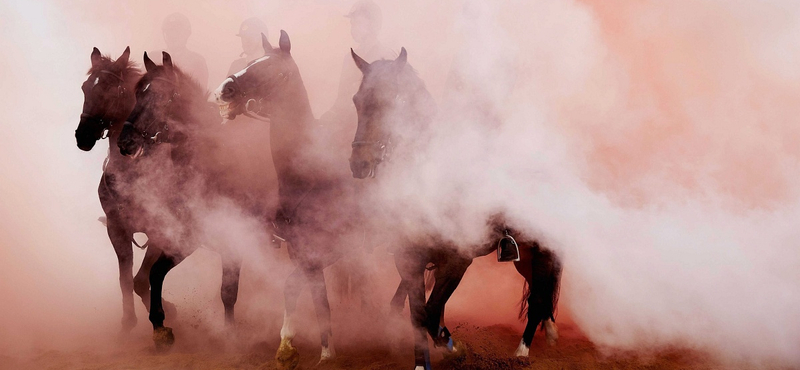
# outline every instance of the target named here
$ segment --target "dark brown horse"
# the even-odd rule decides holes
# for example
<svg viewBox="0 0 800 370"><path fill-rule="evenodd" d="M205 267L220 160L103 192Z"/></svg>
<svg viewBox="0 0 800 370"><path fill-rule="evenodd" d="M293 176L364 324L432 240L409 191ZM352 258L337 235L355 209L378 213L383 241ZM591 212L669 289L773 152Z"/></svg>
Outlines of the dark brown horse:
<svg viewBox="0 0 800 370"><path fill-rule="evenodd" d="M304 285L309 285L320 328L322 350L320 360L325 361L335 356L331 335L330 308L323 270L341 257L341 236L351 230L358 211L352 185L344 163L333 163L319 144L319 132L299 70L291 54L291 44L287 32L281 31L279 47L274 49L262 34L265 56L252 62L244 69L228 77L215 92L221 115L229 121L242 114L270 123L271 150L279 184L279 210L273 221L280 235L288 241L288 252L296 268L287 279L285 287L285 313L281 336L281 344L276 357L281 367L292 368L298 365L299 355L292 343L295 333L295 314L298 297ZM343 170L334 169L338 164Z"/></svg>
<svg viewBox="0 0 800 370"><path fill-rule="evenodd" d="M136 204L126 193L122 192L119 185L128 182L136 164L122 157L118 150L109 150L98 190L101 205L105 214L108 234L118 259L123 303L122 329L125 333L135 326L137 321L133 300L133 292L140 296L146 308L150 309L150 297L148 277L150 269L160 251L155 247L148 248L140 268L135 277L132 273L133 265L133 233L144 230L137 220ZM80 122L75 133L77 144L81 150L90 151L98 141L108 137L110 143L116 141L122 130L123 123L135 105L134 87L141 75L139 69L129 60L130 50L128 47L116 61L102 55L98 49L94 48L91 54L91 67L88 73L88 77L82 86L84 101Z"/></svg>
<svg viewBox="0 0 800 370"><path fill-rule="evenodd" d="M515 236L520 239L520 259L515 264L530 290L523 297L529 306L527 311L528 325L516 355L526 355L536 328L542 322L550 340L555 340L554 312L557 299L561 266L553 253L509 230L500 223L492 221L491 242L479 247L462 249L436 235L412 236L395 252L395 262L402 279L392 303L395 308L402 307L406 295L408 296L415 339L415 365L417 369L430 369L430 358L426 333L432 337L435 345L443 347L452 352L455 348L448 329L442 325L445 304L457 287L473 259L494 252L500 242L516 241ZM363 74L361 86L353 98L358 114L358 126L352 145L353 149L350 161L353 177L360 178L375 177L380 163L384 162L388 153L402 157L426 145L435 112L435 103L422 82L408 63L406 52L404 48L396 60L382 60L368 63L353 52L354 61ZM429 263L435 266L435 283L426 303L424 274Z"/></svg>
<svg viewBox="0 0 800 370"><path fill-rule="evenodd" d="M158 66L144 53L145 73L135 87L136 104L126 121L117 141L121 154L135 158L138 170L127 185L127 191L138 199L151 246L158 246L160 251L150 271L151 305L149 318L154 328L154 341L158 349L168 348L174 341L172 330L164 326L165 314L162 299L163 282L168 272L197 249L203 239L199 236L198 215L207 207L215 207L208 202L226 198L229 194L221 194L215 186L215 167L202 155L213 148L213 138L220 121L213 106L207 103L207 92L196 82L174 65L169 54L164 52L163 65ZM234 322L234 305L237 299L241 256L233 251L212 246L221 254L223 271L221 295L225 311L226 325Z"/></svg>

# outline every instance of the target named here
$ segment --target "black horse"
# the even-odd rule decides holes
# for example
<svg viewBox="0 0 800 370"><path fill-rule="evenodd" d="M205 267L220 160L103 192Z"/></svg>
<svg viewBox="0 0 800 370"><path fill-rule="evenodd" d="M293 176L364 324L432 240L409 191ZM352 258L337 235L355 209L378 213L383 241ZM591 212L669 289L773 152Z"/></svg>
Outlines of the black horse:
<svg viewBox="0 0 800 370"><path fill-rule="evenodd" d="M527 310L528 324L517 352L521 356L527 354L534 332L541 322L551 342L557 337L554 318L561 268L558 258L550 251L504 226L502 222L491 220L491 242L478 247L461 249L436 235L428 235L407 240L395 253L395 262L402 279L392 303L395 310L401 309L407 294L409 300L412 323L415 330L415 364L418 369L430 369L430 360L426 332L433 338L434 344L455 352L454 343L447 328L442 325L445 304L457 287L473 259L493 252L499 247L498 243L511 243L520 245L519 260L515 262L516 269L526 278L527 289L523 298L529 306ZM397 59L367 62L353 52L353 59L363 74L361 86L353 98L358 114L358 126L354 139L350 164L353 177L360 178L375 177L378 165L386 159L388 152L395 156L403 156L425 145L435 113L435 103L421 80L407 62L407 53L403 48ZM435 283L427 301L425 301L425 271L429 264L435 265ZM398 150L398 142L404 145Z"/></svg>
<svg viewBox="0 0 800 370"><path fill-rule="evenodd" d="M200 202L227 196L216 191L214 179L217 173L212 162L203 157L203 153L213 147L214 128L220 127L215 108L207 102L207 94L200 85L174 65L169 54L164 52L162 65L158 66L144 53L144 63L146 72L135 86L136 104L123 126L117 142L121 155L135 157L139 170L127 187L141 202L142 211L146 218L145 229L150 237L150 245L158 246L160 250L150 271L151 303L149 318L154 328L154 340L157 348L164 349L172 345L175 339L171 329L164 326L165 313L162 303L163 280L169 271L199 247L201 241L197 234L198 230L196 208L208 204ZM226 325L234 323L234 305L237 299L241 256L233 251L217 249L222 258L223 273L221 295L225 311Z"/></svg>
<svg viewBox="0 0 800 370"><path fill-rule="evenodd" d="M134 278L132 273L133 265L133 233L143 230L138 218L140 214L133 199L120 189L120 184L128 183L135 170L136 164L123 158L117 150L109 150L98 190L100 201L105 214L107 231L118 259L123 303L122 331L127 332L137 324L133 300L133 292L140 296L146 308L150 309L150 297L148 276L151 267L160 251L154 245L148 248L139 270ZM75 135L78 147L85 151L91 150L99 140L106 138L111 142L116 141L122 130L123 122L133 109L135 103L134 86L141 76L139 69L129 60L130 50L128 47L116 61L102 55L98 49L94 48L91 54L91 65L87 79L82 86L84 97L83 109Z"/></svg>
<svg viewBox="0 0 800 370"><path fill-rule="evenodd" d="M306 283L310 288L320 329L322 351L320 361L328 360L335 356L331 334L330 309L323 269L337 261L342 254L343 238L352 229L359 212L354 194L354 183L343 165L341 171L335 170L337 163L332 163L324 145L320 145L320 133L310 107L308 96L297 66L291 55L291 44L287 32L281 31L279 47L274 49L263 34L262 39L265 56L254 61L245 68L224 80L215 93L222 117L231 120L240 115L255 117L270 124L271 150L278 179L280 208L273 221L280 235L288 241L288 252L296 267L287 280L285 287L285 313L281 336L281 344L276 357L281 368L294 368L299 363L299 355L292 343L295 333L294 315L299 294Z"/></svg>

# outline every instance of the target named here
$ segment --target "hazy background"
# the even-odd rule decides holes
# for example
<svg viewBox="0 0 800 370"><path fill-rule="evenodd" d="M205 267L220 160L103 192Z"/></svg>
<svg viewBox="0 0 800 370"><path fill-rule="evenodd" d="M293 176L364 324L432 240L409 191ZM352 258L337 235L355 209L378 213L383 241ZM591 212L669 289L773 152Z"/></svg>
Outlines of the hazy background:
<svg viewBox="0 0 800 370"><path fill-rule="evenodd" d="M492 69L499 65L517 68L512 95L491 101L502 113L504 125L493 128L467 122L458 132L441 130L429 152L430 163L421 177L386 189L380 196L388 208L400 204L452 237L474 242L489 210L506 208L517 226L541 237L565 259L562 307L594 343L618 349L646 349L670 344L705 349L732 359L800 364L800 245L798 187L800 88L800 4L788 1L514 1L495 6L459 1L414 1L376 1L383 10L382 43L393 50L408 49L410 61L438 101L452 65L473 76L490 98L496 98ZM255 15L266 22L274 45L280 28L286 30L317 117L335 101L341 64L352 45L347 14L351 1L245 1L33 2L13 1L0 4L0 72L4 83L0 95L0 175L0 355L18 355L32 350L73 349L114 335L121 315L116 260L103 226L95 220L102 214L96 194L106 142L88 153L77 150L74 137L83 98L80 90L93 45L115 58L129 45L134 60L141 61L141 51L164 48L160 25L165 16L179 10L193 22L188 47L207 58L211 90L225 77L229 64L241 52L236 34L242 20ZM498 265L489 258L475 262L448 306L448 319L517 325L516 306L523 282L510 265ZM222 308L219 298L219 257L202 249L168 275L164 296L178 305L179 319L219 330ZM280 289L288 269L284 250L264 249L244 265L238 310L239 320L263 328L262 337L277 336L282 300ZM397 279L389 256L379 247L374 256L384 271L379 299L386 303ZM138 343L149 343L146 314L137 301ZM315 335L316 327L307 293L300 299L310 323L306 335Z"/></svg>

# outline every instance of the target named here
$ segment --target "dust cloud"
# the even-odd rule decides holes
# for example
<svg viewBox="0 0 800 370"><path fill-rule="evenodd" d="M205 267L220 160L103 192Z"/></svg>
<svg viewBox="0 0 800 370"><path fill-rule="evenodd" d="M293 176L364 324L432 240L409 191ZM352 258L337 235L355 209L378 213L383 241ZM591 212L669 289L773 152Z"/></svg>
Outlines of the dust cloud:
<svg viewBox="0 0 800 370"><path fill-rule="evenodd" d="M440 106L424 168L397 163L377 180L372 199L388 214L407 214L411 225L422 222L467 248L482 240L487 216L502 209L514 225L539 238L562 257L565 267L561 308L593 342L610 350L645 351L671 345L708 351L726 360L765 364L800 365L800 248L799 150L800 46L800 5L790 1L726 2L713 0L657 2L535 0L490 4L468 1L376 1L384 14L379 41L394 54L402 47ZM102 215L96 191L106 150L104 141L89 153L76 149L74 134L83 97L80 90L93 46L114 58L130 45L133 60L141 62L141 52L165 49L161 25L165 17L179 11L192 23L187 47L205 58L211 91L228 75L228 67L242 52L236 33L242 20L258 16L267 26L274 45L280 29L286 30L317 118L337 103L340 76L353 46L348 17L350 1L208 1L85 1L76 3L11 1L0 4L2 100L0 243L0 355L16 357L51 349L76 350L116 336L121 315L117 264L104 227L96 219ZM260 338L277 336L282 314L282 284L292 267L284 250L267 246L263 230L232 206L208 211L206 233L218 237L212 242L235 245L247 252L236 314ZM486 259L476 260L447 307L448 321L515 325L522 280L511 267ZM222 333L219 256L202 248L167 276L164 296L178 306L180 320ZM384 308L398 280L386 245L380 244L368 258L377 305ZM267 143L249 142L229 162L247 176L263 176L266 197L275 196L270 164L253 158L253 152L268 157ZM334 333L349 330L339 322L354 322L342 312L355 304L332 292ZM137 298L137 346L149 345L147 315ZM301 335L313 337L317 329L307 292L299 302L308 324ZM485 107L481 114L463 115L447 102L480 101ZM264 127L231 128L230 144L256 136ZM459 75L471 87L448 97L448 77Z"/></svg>

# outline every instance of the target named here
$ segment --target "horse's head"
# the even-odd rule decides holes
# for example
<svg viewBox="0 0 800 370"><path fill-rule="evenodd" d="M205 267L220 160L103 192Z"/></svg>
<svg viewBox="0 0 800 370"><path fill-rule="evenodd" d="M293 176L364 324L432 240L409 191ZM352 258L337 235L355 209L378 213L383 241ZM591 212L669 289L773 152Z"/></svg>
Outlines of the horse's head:
<svg viewBox="0 0 800 370"><path fill-rule="evenodd" d="M88 77L82 85L82 89L84 96L84 102L79 124L75 132L77 146L82 150L87 151L91 150L97 141L105 137L116 121L124 119L134 103L134 95L127 87L132 84L131 72L136 70L129 64L130 49L126 48L120 57L115 61L103 56L97 48L93 48L91 55L91 68L88 73Z"/></svg>
<svg viewBox="0 0 800 370"><path fill-rule="evenodd" d="M398 57L394 60L381 60L369 63L360 57L351 49L351 53L357 67L361 70L363 77L359 90L353 97L358 116L358 126L352 146L352 153L350 159L350 165L353 176L362 179L368 177L374 177L378 164L385 160L387 153L391 148L391 139L395 121L403 118L402 114L407 107L410 92L407 79L402 76L411 71L407 63L407 53L403 47Z"/></svg>
<svg viewBox="0 0 800 370"><path fill-rule="evenodd" d="M144 56L145 74L136 85L135 90L136 104L125 122L117 143L122 155L137 157L146 151L148 147L169 141L172 135L169 124L177 110L179 94L178 85L179 71L173 65L171 57L168 53L163 52L161 66L156 65L145 52Z"/></svg>
<svg viewBox="0 0 800 370"><path fill-rule="evenodd" d="M271 113L270 104L287 86L292 81L291 77L299 75L298 69L290 53L291 45L288 34L281 29L279 48L275 49L271 46L265 35L261 34L265 55L251 62L247 67L225 79L214 93L221 115L225 119L231 120L240 115L268 117Z"/></svg>

